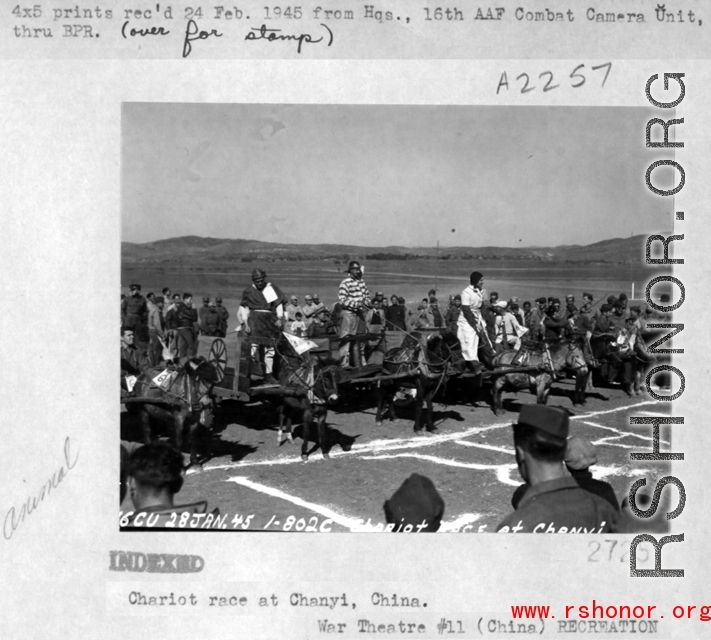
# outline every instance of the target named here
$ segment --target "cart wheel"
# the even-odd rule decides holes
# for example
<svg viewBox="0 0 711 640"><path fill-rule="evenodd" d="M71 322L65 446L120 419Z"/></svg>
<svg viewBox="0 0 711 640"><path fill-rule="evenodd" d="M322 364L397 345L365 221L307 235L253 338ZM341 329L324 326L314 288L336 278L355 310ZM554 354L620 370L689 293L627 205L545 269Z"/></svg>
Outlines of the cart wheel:
<svg viewBox="0 0 711 640"><path fill-rule="evenodd" d="M214 367L217 377L217 381L220 382L224 379L227 361L226 348L224 341L218 338L213 341L207 360Z"/></svg>

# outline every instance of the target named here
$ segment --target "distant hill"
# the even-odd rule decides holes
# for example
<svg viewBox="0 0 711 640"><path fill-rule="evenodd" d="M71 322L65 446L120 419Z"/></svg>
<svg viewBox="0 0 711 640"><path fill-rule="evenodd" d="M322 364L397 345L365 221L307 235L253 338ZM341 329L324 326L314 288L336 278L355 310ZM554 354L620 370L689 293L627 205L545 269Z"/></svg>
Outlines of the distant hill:
<svg viewBox="0 0 711 640"><path fill-rule="evenodd" d="M615 238L588 245L564 245L549 247L526 247L518 248L487 246L483 247L416 247L389 246L385 247L365 247L352 245L324 244L290 244L263 242L255 240L207 238L195 236L185 236L145 243L122 243L122 260L123 264L140 263L165 263L190 261L194 263L221 263L263 261L326 260L402 260L427 258L445 260L471 259L544 261L598 263L638 263L644 256L647 235L638 235L628 238Z"/></svg>

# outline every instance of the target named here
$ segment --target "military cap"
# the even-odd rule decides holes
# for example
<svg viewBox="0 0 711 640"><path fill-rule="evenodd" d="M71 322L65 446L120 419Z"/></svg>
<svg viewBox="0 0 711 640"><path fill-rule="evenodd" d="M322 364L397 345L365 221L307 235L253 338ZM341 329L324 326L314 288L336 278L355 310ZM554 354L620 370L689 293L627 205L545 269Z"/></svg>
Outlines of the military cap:
<svg viewBox="0 0 711 640"><path fill-rule="evenodd" d="M548 300L544 297L540 297L535 300L536 303L546 303L547 301Z"/></svg>
<svg viewBox="0 0 711 640"><path fill-rule="evenodd" d="M568 436L569 428L569 417L567 412L562 408L536 404L534 405L522 405L518 419L518 424L534 428L565 440Z"/></svg>
<svg viewBox="0 0 711 640"><path fill-rule="evenodd" d="M415 526L426 522L427 526L421 530L425 531L438 531L444 511L444 501L431 480L414 472L383 505L387 521L398 526L410 525Z"/></svg>
<svg viewBox="0 0 711 640"><path fill-rule="evenodd" d="M608 304L612 304L617 300L615 296L614 295L610 295L607 299Z"/></svg>
<svg viewBox="0 0 711 640"><path fill-rule="evenodd" d="M129 287L130 290L136 289L137 290L141 290L141 288L142 288L140 284L133 284L129 285Z"/></svg>
<svg viewBox="0 0 711 640"><path fill-rule="evenodd" d="M552 304L560 304L561 302L559 298L554 297L551 301Z"/></svg>
<svg viewBox="0 0 711 640"><path fill-rule="evenodd" d="M575 296L573 294L569 294L566 296L566 300L575 300Z"/></svg>
<svg viewBox="0 0 711 640"><path fill-rule="evenodd" d="M350 261L348 267L348 271L352 270L353 269L360 269L361 267L360 263L358 261L354 260Z"/></svg>
<svg viewBox="0 0 711 640"><path fill-rule="evenodd" d="M218 297L215 298L215 302L222 302L222 298L218 296Z"/></svg>
<svg viewBox="0 0 711 640"><path fill-rule="evenodd" d="M202 299L203 302L209 302L210 300L211 299L207 296L204 296Z"/></svg>
<svg viewBox="0 0 711 640"><path fill-rule="evenodd" d="M583 297L586 298L593 299L593 295L589 293L583 293Z"/></svg>
<svg viewBox="0 0 711 640"><path fill-rule="evenodd" d="M384 295L382 291L376 291L375 296L376 297L384 297Z"/></svg>
<svg viewBox="0 0 711 640"><path fill-rule="evenodd" d="M564 459L566 466L573 470L583 470L595 464L597 460L596 448L589 440L576 436L569 438L566 446L565 457Z"/></svg>
<svg viewBox="0 0 711 640"><path fill-rule="evenodd" d="M260 277L266 277L266 273L263 269L259 268L255 268L252 272L252 279L253 279Z"/></svg>

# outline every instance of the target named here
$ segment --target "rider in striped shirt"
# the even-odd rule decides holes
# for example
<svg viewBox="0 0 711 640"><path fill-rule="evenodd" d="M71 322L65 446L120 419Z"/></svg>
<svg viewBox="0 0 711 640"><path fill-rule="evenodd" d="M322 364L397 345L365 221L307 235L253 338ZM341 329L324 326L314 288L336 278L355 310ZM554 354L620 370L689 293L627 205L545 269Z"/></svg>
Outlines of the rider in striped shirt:
<svg viewBox="0 0 711 640"><path fill-rule="evenodd" d="M339 302L341 307L339 336L341 340L339 350L341 361L341 366L350 366L350 341L345 341L344 338L365 332L364 317L359 315L367 308L372 307L371 297L367 287L362 279L362 270L358 261L350 261L348 268L349 276L340 283L339 290ZM365 342L357 342L357 350L359 357L355 364L361 365L365 364L364 354L365 348ZM360 318L364 322L359 322Z"/></svg>

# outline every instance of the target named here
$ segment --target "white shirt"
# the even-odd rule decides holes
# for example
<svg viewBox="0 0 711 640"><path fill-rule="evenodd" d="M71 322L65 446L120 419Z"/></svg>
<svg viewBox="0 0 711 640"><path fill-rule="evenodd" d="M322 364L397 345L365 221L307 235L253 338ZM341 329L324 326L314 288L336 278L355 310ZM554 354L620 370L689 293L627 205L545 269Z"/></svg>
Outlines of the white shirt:
<svg viewBox="0 0 711 640"><path fill-rule="evenodd" d="M475 288L472 284L467 287L461 293L462 308L469 307L476 321L480 326L483 322L480 311L483 300L480 290ZM460 326L471 327L463 312L459 316L457 323Z"/></svg>

